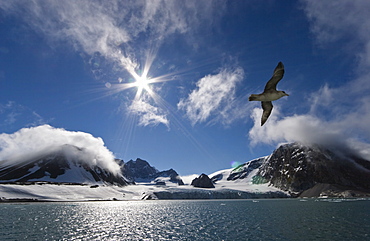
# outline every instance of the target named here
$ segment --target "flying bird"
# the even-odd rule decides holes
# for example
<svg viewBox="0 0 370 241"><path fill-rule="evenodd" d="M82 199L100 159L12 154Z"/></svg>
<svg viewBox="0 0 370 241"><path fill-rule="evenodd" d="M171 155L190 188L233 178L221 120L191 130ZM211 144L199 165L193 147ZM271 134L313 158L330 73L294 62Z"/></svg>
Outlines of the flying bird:
<svg viewBox="0 0 370 241"><path fill-rule="evenodd" d="M259 94L251 94L249 97L249 101L261 101L263 112L261 120L261 125L262 127L267 120L271 113L273 108L272 101L279 99L284 96L289 96L288 94L283 91L279 91L275 89L279 81L283 78L284 72L284 66L282 62L279 62L274 71L273 75L266 85L263 93Z"/></svg>

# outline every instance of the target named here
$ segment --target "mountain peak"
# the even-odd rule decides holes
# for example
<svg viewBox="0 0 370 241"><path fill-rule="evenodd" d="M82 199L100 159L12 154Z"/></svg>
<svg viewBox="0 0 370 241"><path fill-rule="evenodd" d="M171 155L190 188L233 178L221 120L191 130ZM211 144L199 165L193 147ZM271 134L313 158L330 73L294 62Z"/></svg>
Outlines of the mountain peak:
<svg viewBox="0 0 370 241"><path fill-rule="evenodd" d="M118 185L127 185L128 181L120 174L116 174L98 165L93 165L78 158L73 154L71 154L71 150L79 152L83 150L73 145L64 145L54 151L32 159L28 157L26 160L13 162L14 161L0 161L0 178L1 182L34 182L43 181L55 183L93 183L100 182Z"/></svg>
<svg viewBox="0 0 370 241"><path fill-rule="evenodd" d="M157 169L153 167L145 160L138 158L135 161L131 160L124 164L123 175L135 179L145 179L153 177L158 171Z"/></svg>
<svg viewBox="0 0 370 241"><path fill-rule="evenodd" d="M165 178L169 179L170 182L176 183L183 186L183 182L176 171L171 168L171 169L163 171L159 171L154 167L150 165L147 161L139 158L138 157L135 161L131 160L126 163L122 167L122 174L133 181L141 182L142 181L147 182L156 181L163 183L162 179Z"/></svg>
<svg viewBox="0 0 370 241"><path fill-rule="evenodd" d="M351 158L347 156L335 153L318 145L309 146L296 143L282 145L271 154L262 165L257 175L263 178L269 182L274 186L286 191L298 194L317 185L323 183L336 185L355 190L370 190L370 167L365 165L370 163L365 160L354 157Z"/></svg>

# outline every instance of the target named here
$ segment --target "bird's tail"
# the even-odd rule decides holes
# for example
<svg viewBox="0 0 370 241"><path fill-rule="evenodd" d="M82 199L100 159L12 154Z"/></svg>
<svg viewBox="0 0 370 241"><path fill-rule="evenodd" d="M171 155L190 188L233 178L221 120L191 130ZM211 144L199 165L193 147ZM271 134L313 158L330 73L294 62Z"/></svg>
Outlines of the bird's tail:
<svg viewBox="0 0 370 241"><path fill-rule="evenodd" d="M257 96L253 94L249 96L249 101L257 101Z"/></svg>

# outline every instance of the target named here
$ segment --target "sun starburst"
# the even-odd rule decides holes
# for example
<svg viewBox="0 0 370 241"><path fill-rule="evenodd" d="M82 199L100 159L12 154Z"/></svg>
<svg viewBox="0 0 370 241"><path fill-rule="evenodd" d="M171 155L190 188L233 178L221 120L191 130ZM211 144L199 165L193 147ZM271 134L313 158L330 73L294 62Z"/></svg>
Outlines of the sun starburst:
<svg viewBox="0 0 370 241"><path fill-rule="evenodd" d="M137 78L134 84L136 85L138 89L143 89L147 90L149 87L149 79L145 76L141 76Z"/></svg>
<svg viewBox="0 0 370 241"><path fill-rule="evenodd" d="M140 76L136 74L135 76L134 74L135 81L133 84L134 87L137 87L137 91L135 99L139 99L141 95L144 90L148 92L149 94L151 91L150 86L149 86L152 82L150 78L148 78L146 74L144 74Z"/></svg>

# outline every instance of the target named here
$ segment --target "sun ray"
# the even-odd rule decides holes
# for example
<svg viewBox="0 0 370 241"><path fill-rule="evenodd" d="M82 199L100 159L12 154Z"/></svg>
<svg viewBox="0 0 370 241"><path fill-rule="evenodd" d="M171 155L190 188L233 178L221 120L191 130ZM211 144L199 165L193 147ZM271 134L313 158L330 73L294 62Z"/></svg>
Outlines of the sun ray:
<svg viewBox="0 0 370 241"><path fill-rule="evenodd" d="M176 110L175 110L171 104L170 104L159 95L153 91L150 90L149 94L150 94L155 103L161 108L166 110L171 117L171 120L175 121L173 123L181 132L194 146L198 150L206 155L211 159L215 159L213 155L208 151L203 146L193 135L184 124L180 121L180 116L179 118Z"/></svg>
<svg viewBox="0 0 370 241"><path fill-rule="evenodd" d="M173 106L160 96L160 95L152 85L160 83L178 80L180 76L184 77L191 74L190 70L201 69L210 64L214 60L208 61L204 61L201 63L194 63L185 69L172 71L169 73L162 75L153 77L148 74L156 56L155 51L148 51L144 64L139 70L139 66L133 62L128 61L128 63L122 65L131 77L126 82L121 78L119 78L119 83L111 84L109 90L112 95L130 89L134 89L135 93L130 106L137 101L149 102L153 101L157 107L163 111L163 113L171 119L171 126L182 133L196 149L203 153L211 159L215 157L209 152L203 146L194 135L190 132L188 127L181 121L181 117L178 113L176 106ZM135 135L137 124L140 119L141 112L138 114L129 110L126 114L126 120L124 120L121 127L120 136L124 133L124 139L131 140ZM127 141L125 146L121 149L126 153L130 145L130 141ZM169 130L169 125L165 124Z"/></svg>

